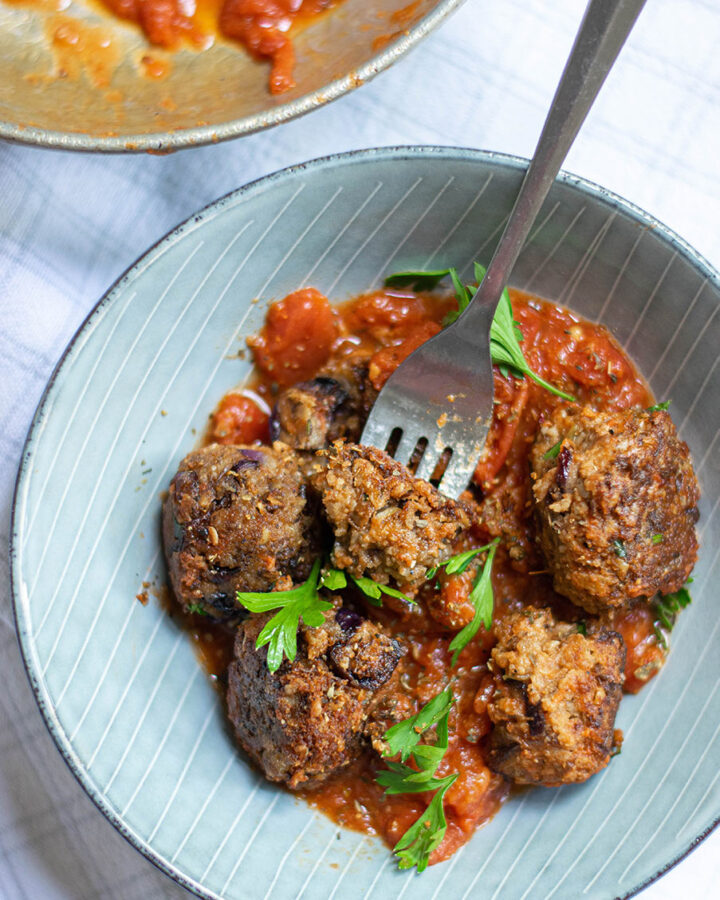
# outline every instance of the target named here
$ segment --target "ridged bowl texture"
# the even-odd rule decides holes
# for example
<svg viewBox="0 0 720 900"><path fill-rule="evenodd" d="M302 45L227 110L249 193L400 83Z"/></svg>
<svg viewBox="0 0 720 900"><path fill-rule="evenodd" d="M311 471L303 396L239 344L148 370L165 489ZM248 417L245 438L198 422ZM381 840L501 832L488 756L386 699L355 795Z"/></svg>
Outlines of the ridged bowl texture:
<svg viewBox="0 0 720 900"><path fill-rule="evenodd" d="M144 606L135 599L144 582L165 582L160 536L160 499L181 458L196 445L216 402L251 373L244 338L261 327L268 302L310 284L339 301L377 285L390 271L456 265L470 278L474 259L487 263L521 181L524 161L488 153L440 148L395 148L337 156L287 170L232 193L186 222L147 253L105 296L76 335L53 376L30 431L18 481L12 543L16 618L25 662L38 702L60 750L91 797L127 838L164 870L202 896L230 898L389 898L482 897L486 900L572 900L627 896L684 855L720 817L720 662L715 585L720 578L720 364L720 287L716 273L676 236L629 203L570 175L555 184L513 274L512 283L606 324L635 360L659 399L670 399L673 418L692 452L701 485L700 558L692 587L693 604L679 617L667 666L643 692L623 699L617 725L626 733L621 756L587 784L519 793L450 861L418 874L398 871L389 850L377 839L340 829L304 803L264 781L235 748L221 704L183 632L155 598Z"/></svg>

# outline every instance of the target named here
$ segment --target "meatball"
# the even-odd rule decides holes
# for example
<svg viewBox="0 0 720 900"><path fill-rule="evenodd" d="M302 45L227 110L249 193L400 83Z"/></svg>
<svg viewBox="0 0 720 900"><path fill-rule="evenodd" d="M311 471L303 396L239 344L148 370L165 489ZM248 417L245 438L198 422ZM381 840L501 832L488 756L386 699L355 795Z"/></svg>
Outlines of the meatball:
<svg viewBox="0 0 720 900"><path fill-rule="evenodd" d="M266 648L255 649L256 638L270 615L252 616L240 625L235 644L235 656L228 673L228 713L240 745L259 766L268 780L285 783L291 788L314 786L354 760L376 730L373 726L390 715L397 681L395 670L402 653L400 645L374 624L347 608L339 607L326 614L325 624L317 628L300 627L298 638L298 653L293 663L285 660L274 674L266 666Z"/></svg>
<svg viewBox="0 0 720 900"><path fill-rule="evenodd" d="M498 642L492 651L490 665L495 675L495 690L487 708L493 727L489 743L489 766L520 784L557 785L583 781L607 765L613 748L613 725L621 697L626 650L620 635L605 628L580 634L577 625L556 621L549 609L512 613L494 626Z"/></svg>
<svg viewBox="0 0 720 900"><path fill-rule="evenodd" d="M197 607L218 619L241 613L235 602L235 591L267 591L305 580L319 551L316 520L306 498L306 483L294 452L278 443L271 449L221 445L210 445L185 457L171 483L163 512L163 536L171 583L176 597L185 608Z"/></svg>
<svg viewBox="0 0 720 900"><path fill-rule="evenodd" d="M320 492L325 513L334 533L335 540L331 558L332 564L357 577L368 576L386 585L392 578L411 593L426 579L428 569L439 564L451 555L454 541L470 524L470 517L462 505L442 495L428 482L414 478L407 469L384 452L373 447L337 442L321 454L327 464L312 477L313 486Z"/></svg>
<svg viewBox="0 0 720 900"><path fill-rule="evenodd" d="M678 591L688 579L696 559L698 544L694 526L698 519L699 490L686 444L679 439L670 416L664 411L630 410L600 413L588 408L562 407L541 427L531 451L532 491L540 544L553 575L555 589L591 614L626 605L633 600Z"/></svg>
<svg viewBox="0 0 720 900"><path fill-rule="evenodd" d="M320 376L310 381L302 382L286 389L279 395L272 414L270 426L272 438L283 442L299 450L316 450L326 446L328 442L342 436L343 428L343 407L347 406L348 394L338 381L328 377Z"/></svg>
<svg viewBox="0 0 720 900"><path fill-rule="evenodd" d="M341 438L357 441L377 393L369 382L366 355L355 355L335 361L326 371L309 381L301 382L286 389L279 394L273 412L270 425L272 439L281 441L298 450L318 450Z"/></svg>

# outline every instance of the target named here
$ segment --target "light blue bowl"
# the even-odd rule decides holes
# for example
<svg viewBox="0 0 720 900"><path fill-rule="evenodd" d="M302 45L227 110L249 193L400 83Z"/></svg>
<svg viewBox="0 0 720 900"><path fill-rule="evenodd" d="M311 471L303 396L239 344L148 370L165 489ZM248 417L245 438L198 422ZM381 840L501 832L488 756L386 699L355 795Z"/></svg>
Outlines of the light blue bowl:
<svg viewBox="0 0 720 900"><path fill-rule="evenodd" d="M390 270L457 265L469 274L472 260L487 262L521 180L524 160L467 150L398 148L343 155L289 169L230 194L192 218L147 253L104 297L73 340L50 381L30 431L16 490L12 545L16 620L28 674L51 733L79 781L116 827L156 864L200 896L229 898L306 897L394 897L481 896L490 900L609 898L634 892L678 860L717 823L720 812L720 654L716 652L720 623L710 587L720 579L720 456L718 452L720 375L720 285L717 274L676 236L629 203L568 175L555 185L513 276L513 283L605 323L634 357L659 398L671 398L674 420L691 447L702 488L701 551L691 606L678 620L668 665L639 696L624 699L617 724L626 731L623 754L586 785L529 791L515 798L450 861L418 875L399 872L380 841L338 828L299 800L265 782L234 748L219 701L184 634L155 600L144 607L135 598L145 580L160 584L165 578L159 534L160 497L183 455L195 446L218 399L250 374L249 361L237 357L246 336L261 327L267 302L303 285L313 285L338 301L377 285Z"/></svg>

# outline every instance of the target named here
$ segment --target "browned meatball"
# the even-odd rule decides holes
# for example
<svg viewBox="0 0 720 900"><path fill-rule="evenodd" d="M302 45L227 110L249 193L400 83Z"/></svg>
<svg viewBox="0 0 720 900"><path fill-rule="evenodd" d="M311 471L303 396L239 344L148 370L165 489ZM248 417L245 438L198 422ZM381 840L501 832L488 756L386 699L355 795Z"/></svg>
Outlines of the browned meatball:
<svg viewBox="0 0 720 900"><path fill-rule="evenodd" d="M298 383L279 393L270 422L271 435L274 440L280 440L297 450L318 450L341 438L355 440L359 438L370 408L377 394L368 379L367 369L368 363L366 354L354 354L348 357L334 360L328 368L312 380Z"/></svg>
<svg viewBox="0 0 720 900"><path fill-rule="evenodd" d="M488 714L494 725L489 742L489 766L520 784L556 785L583 781L607 765L613 746L613 725L621 697L626 651L621 636L602 627L586 635L579 633L576 624L556 622L549 609L514 612L495 625L498 642L491 655L491 666L496 675L495 692L488 705Z"/></svg>
<svg viewBox="0 0 720 900"><path fill-rule="evenodd" d="M177 599L186 608L197 607L220 619L239 611L235 599L236 591L267 591L305 580L318 553L317 525L306 498L306 483L294 452L279 443L272 448L251 448L223 445L211 445L185 457L171 483L163 512L163 536L171 583Z"/></svg>
<svg viewBox="0 0 720 900"><path fill-rule="evenodd" d="M335 536L331 560L333 565L346 570L357 577L368 576L381 583L388 583L392 578L411 592L426 579L427 570L452 555L453 542L470 523L470 517L462 505L442 495L427 482L413 477L406 468L383 451L367 446L338 442L322 454L327 463L312 479L313 486L321 493L324 509Z"/></svg>
<svg viewBox="0 0 720 900"><path fill-rule="evenodd" d="M293 663L285 660L274 674L266 666L266 648L254 649L257 637L269 615L253 616L240 625L235 645L235 658L229 669L228 712L240 745L255 761L269 780L282 782L292 788L313 786L355 759L372 734L376 717L386 718L390 713L396 687L395 670L402 652L399 644L374 624L348 609L340 607L326 614L326 624L317 628L300 627L298 638L298 653Z"/></svg>
<svg viewBox="0 0 720 900"><path fill-rule="evenodd" d="M337 380L326 377L318 377L310 381L298 383L286 389L279 394L270 420L271 438L280 440L298 450L316 450L326 446L328 442L344 435L344 409L348 402L348 394Z"/></svg>
<svg viewBox="0 0 720 900"><path fill-rule="evenodd" d="M650 412L637 409L600 413L588 408L561 408L541 427L531 452L534 503L540 542L553 576L555 590L592 613L626 605L630 600L675 592L687 581L696 559L698 544L694 526L698 518L699 490L686 444L679 439L669 414L661 410Z"/></svg>

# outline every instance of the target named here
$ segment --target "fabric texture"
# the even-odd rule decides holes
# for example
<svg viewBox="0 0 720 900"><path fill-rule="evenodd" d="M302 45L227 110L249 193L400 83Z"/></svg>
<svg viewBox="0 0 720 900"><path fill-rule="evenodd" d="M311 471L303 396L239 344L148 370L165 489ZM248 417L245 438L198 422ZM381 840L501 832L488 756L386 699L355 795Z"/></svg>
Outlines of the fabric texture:
<svg viewBox="0 0 720 900"><path fill-rule="evenodd" d="M418 143L470 146L530 156L584 7L584 0L563 0L550 4L536 0L471 0L396 66L359 90L295 122L239 140L164 157L70 154L0 144L0 497L0 542L8 543L13 486L25 436L44 387L68 341L105 290L148 247L193 212L232 189L275 170L316 156L363 147ZM677 231L715 266L720 266L720 6L710 0L651 0L644 11L564 167L625 196ZM186 893L151 865L116 833L74 780L45 729L21 664L12 618L7 555L0 559L0 898L119 898L123 900L183 897ZM720 833L713 834L682 864L644 893L648 900L715 896L720 882Z"/></svg>

